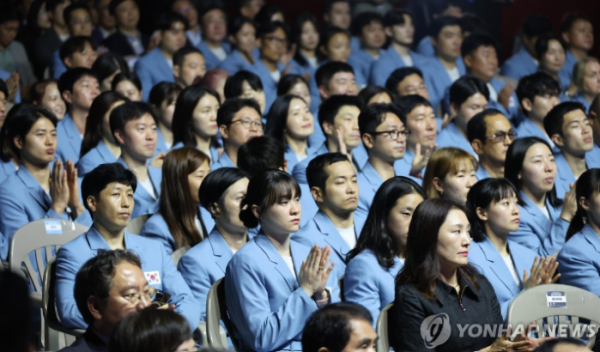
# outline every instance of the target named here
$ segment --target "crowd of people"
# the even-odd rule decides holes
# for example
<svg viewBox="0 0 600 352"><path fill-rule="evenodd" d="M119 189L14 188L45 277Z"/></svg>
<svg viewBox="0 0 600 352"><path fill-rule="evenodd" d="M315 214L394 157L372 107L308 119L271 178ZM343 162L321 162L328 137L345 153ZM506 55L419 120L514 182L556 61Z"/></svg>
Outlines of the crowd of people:
<svg viewBox="0 0 600 352"><path fill-rule="evenodd" d="M469 11L469 3L451 0L429 1L428 35L415 37L416 18L411 10L383 2L324 1L321 19L307 12L290 19L279 6L258 0L235 0L235 16L218 1L171 0L168 10L151 18L151 33L140 30L142 0L39 0L0 4L0 259L7 262L11 241L21 226L45 218L70 220L89 226L89 230L56 251L56 310L64 328L87 330L67 351L195 351L202 342L193 331L206 320L209 289L221 279L224 288L229 348L241 351L336 351L373 349L377 339L374 327L383 308L390 304L390 343L395 351L422 351L426 346L419 328L428 317L446 313L452 323L448 341L426 350L449 351L585 350L580 341L524 335L512 339L505 335L461 338L459 324L505 325L509 305L518 294L539 285L561 283L600 293L600 62L589 54L594 44L593 23L584 13L565 13L557 33L550 19L534 12L523 20L514 54L500 66L499 47L483 19ZM147 218L138 235L125 232L131 219ZM31 254L34 271L46 260ZM7 284L0 289L0 297L13 289Z"/></svg>

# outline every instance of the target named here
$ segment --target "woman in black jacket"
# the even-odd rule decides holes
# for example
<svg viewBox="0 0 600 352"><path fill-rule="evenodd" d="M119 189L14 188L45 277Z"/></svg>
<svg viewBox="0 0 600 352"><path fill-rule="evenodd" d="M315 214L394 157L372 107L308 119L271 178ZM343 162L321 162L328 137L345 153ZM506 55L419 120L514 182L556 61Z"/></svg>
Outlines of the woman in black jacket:
<svg viewBox="0 0 600 352"><path fill-rule="evenodd" d="M491 284L468 263L468 254L470 242L470 227L467 215L468 211L464 206L442 197L423 201L416 209L410 224L407 243L405 265L397 277L394 306L390 314L391 332L391 344L396 352L411 351L447 351L451 352L466 351L499 351L530 350L543 341L529 338L521 338L517 341L510 342L502 332L503 322L499 304Z"/></svg>

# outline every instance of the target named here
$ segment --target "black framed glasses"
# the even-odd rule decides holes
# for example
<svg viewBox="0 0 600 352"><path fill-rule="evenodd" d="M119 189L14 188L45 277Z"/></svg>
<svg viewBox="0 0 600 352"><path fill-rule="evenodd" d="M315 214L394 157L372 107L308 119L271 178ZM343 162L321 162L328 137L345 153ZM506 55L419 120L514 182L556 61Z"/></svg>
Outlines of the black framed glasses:
<svg viewBox="0 0 600 352"><path fill-rule="evenodd" d="M506 137L508 137L511 142L515 140L517 137L517 133L512 131L507 133L502 131L501 132L494 133L496 134L490 136L486 136L487 139L491 139L495 141L497 143L501 143L505 141Z"/></svg>
<svg viewBox="0 0 600 352"><path fill-rule="evenodd" d="M405 129L401 131L397 130L393 130L377 132L373 132L372 135L383 135L390 139L394 140L398 139L399 136L403 134L404 138L408 138L411 133L412 132L406 129Z"/></svg>
<svg viewBox="0 0 600 352"><path fill-rule="evenodd" d="M257 129L263 129L263 126L261 121L260 121L241 119L242 120L233 121L229 124L240 123L246 129L251 129L249 128L254 127Z"/></svg>

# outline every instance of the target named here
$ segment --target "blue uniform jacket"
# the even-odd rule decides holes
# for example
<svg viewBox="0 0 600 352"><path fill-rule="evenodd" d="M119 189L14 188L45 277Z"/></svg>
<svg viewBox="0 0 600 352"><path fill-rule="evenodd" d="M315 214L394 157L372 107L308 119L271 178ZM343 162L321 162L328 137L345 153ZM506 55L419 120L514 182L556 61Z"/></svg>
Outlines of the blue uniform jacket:
<svg viewBox="0 0 600 352"><path fill-rule="evenodd" d="M295 74L300 75L304 77L308 76L309 87L311 98L311 102L310 109L313 113L315 117L315 122L317 116L316 112L317 112L321 102L321 98L318 89L315 78L315 74L318 67L313 67L308 64L305 66L300 65L296 60L292 60L289 64L291 68L289 72L291 74ZM304 56L301 52L300 55ZM318 125L318 123L315 124Z"/></svg>
<svg viewBox="0 0 600 352"><path fill-rule="evenodd" d="M94 169L98 166L105 163L113 163L118 160L111 152L106 145L103 140L100 140L97 146L91 149L83 156L79 160L76 165L78 172L78 177L83 177Z"/></svg>
<svg viewBox="0 0 600 352"><path fill-rule="evenodd" d="M57 132L58 145L56 151L56 158L60 159L64 164L69 158L75 165L79 159L82 141L82 138L70 114L66 113L64 119L59 122L56 128Z"/></svg>
<svg viewBox="0 0 600 352"><path fill-rule="evenodd" d="M575 184L577 180L574 175L563 153L555 153L555 159L557 171L557 175L555 183L556 190L558 198L564 199L565 193L569 191L570 187L569 184L571 183ZM588 168L599 167L595 163L596 161L593 154L594 153L594 149L586 153L585 158Z"/></svg>
<svg viewBox="0 0 600 352"><path fill-rule="evenodd" d="M252 71L252 64L247 61L246 60L239 51L234 49L229 54L226 59L219 63L218 67L228 72L229 75L233 75L239 71L244 70L248 71ZM253 49L253 56L255 60L259 60L260 56L260 52L258 48Z"/></svg>
<svg viewBox="0 0 600 352"><path fill-rule="evenodd" d="M203 40L198 46L198 48L202 53L204 57L207 71L218 66L222 61L216 56L214 54L209 48L205 40ZM227 55L231 53L231 47L229 43L222 42L222 48L226 51Z"/></svg>
<svg viewBox="0 0 600 352"><path fill-rule="evenodd" d="M362 77L367 78L369 77L372 63L376 61L376 59L364 49L360 48L355 51L353 50L347 62L349 64L353 67L354 71L359 73ZM384 51L381 48L379 51L380 58Z"/></svg>
<svg viewBox="0 0 600 352"><path fill-rule="evenodd" d="M371 64L369 75L369 83L375 85L385 87L386 82L392 72L399 68L405 67L407 66L394 48L390 45L387 49L383 51L380 57ZM413 61L413 64L423 70L426 68L426 64L430 61L430 58L414 52L410 50L410 55Z"/></svg>
<svg viewBox="0 0 600 352"><path fill-rule="evenodd" d="M210 153L209 157L212 159L210 160L211 166L211 170L214 170L213 165L218 161L219 157L219 149L215 147L211 146L210 149ZM178 142L172 146L171 150L179 149L183 147L185 147L184 146L182 142ZM195 148L198 149L198 147Z"/></svg>
<svg viewBox="0 0 600 352"><path fill-rule="evenodd" d="M134 252L140 257L142 264L142 270L148 280L148 284L152 287L165 291L172 295L168 305L175 304L175 310L187 319L192 329L198 325L200 316L200 304L195 298L173 263L172 259L166 253L160 244L156 242L143 237L126 233L124 238L125 248ZM89 231L66 244L59 249L56 258L56 285L55 289L57 310L62 324L69 328L86 328L86 325L77 307L73 293L76 275L85 262L97 255L99 250L111 250L105 240L93 226ZM150 278L152 274L156 278Z"/></svg>
<svg viewBox="0 0 600 352"><path fill-rule="evenodd" d="M562 68L559 72L559 79L562 86L563 90L566 90L569 86L571 82L574 67L578 60L572 53L570 50L566 50L565 54L565 60L564 64Z"/></svg>
<svg viewBox="0 0 600 352"><path fill-rule="evenodd" d="M586 114L588 113L591 103L581 94L578 92L572 96L570 100L576 102L578 102L584 105Z"/></svg>
<svg viewBox="0 0 600 352"><path fill-rule="evenodd" d="M225 293L228 311L234 326L232 337L240 341L242 351L302 351L301 339L303 328L310 315L318 309L315 301L301 288L298 280L268 238L261 233L241 248L233 257L228 265L225 276ZM297 277L303 260L307 258L311 248L290 240L290 249ZM334 268L327 283L331 303L339 301L339 289Z"/></svg>
<svg viewBox="0 0 600 352"><path fill-rule="evenodd" d="M7 162L0 160L0 184L9 176L15 173L17 170L14 163L13 162L11 158Z"/></svg>
<svg viewBox="0 0 600 352"><path fill-rule="evenodd" d="M223 167L231 167L235 168L236 167L231 160L225 151L224 151L218 159L217 161L212 164L211 169L213 171Z"/></svg>
<svg viewBox="0 0 600 352"><path fill-rule="evenodd" d="M439 58L435 57L432 59L428 60L426 69L423 70L424 79L427 85L430 97L430 101L435 110L443 99L445 92L453 83L446 69L443 65ZM458 69L461 76L465 75L466 71L462 58L456 59L456 66Z"/></svg>
<svg viewBox="0 0 600 352"><path fill-rule="evenodd" d="M587 153L586 156L586 161L588 168L600 168L600 148L595 142L592 151Z"/></svg>
<svg viewBox="0 0 600 352"><path fill-rule="evenodd" d="M59 50L57 50L52 54L52 58L51 67L52 77L54 80L58 80L63 73L67 71L67 68L61 59L60 60Z"/></svg>
<svg viewBox="0 0 600 352"><path fill-rule="evenodd" d="M448 124L436 138L437 149L448 147L454 147L462 149L472 155L478 160L478 155L474 151L471 145L465 136L461 133L459 129L454 122Z"/></svg>
<svg viewBox="0 0 600 352"><path fill-rule="evenodd" d="M265 106L265 114L269 111L271 106L277 97L277 86L278 82L275 81L271 75L271 73L265 65L262 60L258 59L251 68L251 71L260 77L263 87L264 92L266 97ZM278 69L282 74L285 68L282 64L278 63Z"/></svg>
<svg viewBox="0 0 600 352"><path fill-rule="evenodd" d="M557 256L557 260L560 264L558 269L561 274L560 283L581 288L600 296L600 238L598 233L587 223L582 230L569 239Z"/></svg>
<svg viewBox="0 0 600 352"><path fill-rule="evenodd" d="M478 181L489 178L491 178L491 176L480 164L476 172L476 177Z"/></svg>
<svg viewBox="0 0 600 352"><path fill-rule="evenodd" d="M135 65L135 72L142 84L143 98L144 101L148 101L148 99L150 92L155 85L163 81L170 82L175 82L173 72L161 50L157 47L139 59Z"/></svg>
<svg viewBox="0 0 600 352"><path fill-rule="evenodd" d="M518 52L505 61L502 67L501 71L503 76L507 76L512 78L519 81L522 77L530 75L536 73L538 69L538 64L525 48L526 47L522 47Z"/></svg>
<svg viewBox="0 0 600 352"><path fill-rule="evenodd" d="M395 257L393 266L389 268L382 267L379 263L373 251L368 248L349 261L346 267L343 281L344 297L346 301L360 304L369 310L373 318L373 326L375 326L378 317L381 311L385 306L394 301L395 293L395 278L403 266L399 258Z"/></svg>
<svg viewBox="0 0 600 352"><path fill-rule="evenodd" d="M155 200L142 185L138 182L134 195L135 205L131 217L133 219L141 215L154 214L158 209L161 190L162 170L159 168L147 166L150 179L154 187L157 198ZM128 169L128 167L121 157L116 161Z"/></svg>

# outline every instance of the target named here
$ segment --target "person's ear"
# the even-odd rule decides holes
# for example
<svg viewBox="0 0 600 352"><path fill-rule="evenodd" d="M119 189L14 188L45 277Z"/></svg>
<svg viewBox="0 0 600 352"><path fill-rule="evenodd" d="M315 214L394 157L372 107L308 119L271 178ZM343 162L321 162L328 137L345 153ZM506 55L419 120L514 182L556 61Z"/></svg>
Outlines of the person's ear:
<svg viewBox="0 0 600 352"><path fill-rule="evenodd" d="M479 219L483 221L488 221L488 216L487 211L481 208L482 207L477 207L476 210L476 214Z"/></svg>
<svg viewBox="0 0 600 352"><path fill-rule="evenodd" d="M223 139L229 139L229 135L227 125L223 124L219 126L219 131Z"/></svg>
<svg viewBox="0 0 600 352"><path fill-rule="evenodd" d="M328 55L328 53L326 45L321 45L319 46L319 50L326 58Z"/></svg>
<svg viewBox="0 0 600 352"><path fill-rule="evenodd" d="M393 35L393 30L391 26L388 26L384 28L384 32L387 37L392 37Z"/></svg>
<svg viewBox="0 0 600 352"><path fill-rule="evenodd" d="M329 94L327 88L325 86L321 85L318 88L320 95L322 98L322 100L328 99L329 98Z"/></svg>
<svg viewBox="0 0 600 352"><path fill-rule="evenodd" d="M579 204L586 212L590 210L590 206L588 201L585 197L581 197L579 200Z"/></svg>
<svg viewBox="0 0 600 352"><path fill-rule="evenodd" d="M434 48L437 48L437 39L433 36L429 36L431 43Z"/></svg>
<svg viewBox="0 0 600 352"><path fill-rule="evenodd" d="M287 159L284 158L284 163L283 170L281 171L288 172L288 163Z"/></svg>
<svg viewBox="0 0 600 352"><path fill-rule="evenodd" d="M215 202L210 205L209 209L208 209L212 216L216 218L220 216L221 214L221 210L218 204L218 203Z"/></svg>
<svg viewBox="0 0 600 352"><path fill-rule="evenodd" d="M94 196L91 195L86 198L86 203L89 209L92 213L96 211L97 209L97 202Z"/></svg>
<svg viewBox="0 0 600 352"><path fill-rule="evenodd" d="M173 65L173 69L172 70L173 74L176 79L180 78L180 69L179 65Z"/></svg>
<svg viewBox="0 0 600 352"><path fill-rule="evenodd" d="M13 140L13 142L16 148L20 150L23 148L23 141L20 136L15 136Z"/></svg>
<svg viewBox="0 0 600 352"><path fill-rule="evenodd" d="M570 44L570 38L568 34L568 32L562 32L561 35L562 38L566 44Z"/></svg>
<svg viewBox="0 0 600 352"><path fill-rule="evenodd" d="M312 197L315 201L315 202L319 203L323 202L323 198L324 198L322 190L318 187L314 186L310 189Z"/></svg>
<svg viewBox="0 0 600 352"><path fill-rule="evenodd" d="M436 190L437 191L442 195L444 190L443 191L442 179L441 181L438 177L434 177L432 180L432 184Z"/></svg>
<svg viewBox="0 0 600 352"><path fill-rule="evenodd" d="M470 54L463 57L463 61L465 65L467 68L471 68L473 63L473 59L471 55Z"/></svg>
<svg viewBox="0 0 600 352"><path fill-rule="evenodd" d="M101 320L102 318L101 306L103 305L102 299L99 298L94 296L89 296L87 302L87 306L89 311L94 319L95 320Z"/></svg>
<svg viewBox="0 0 600 352"><path fill-rule="evenodd" d="M528 112L531 112L533 108L533 103L529 98L525 98L521 101L523 109Z"/></svg>
<svg viewBox="0 0 600 352"><path fill-rule="evenodd" d="M115 130L113 135L118 144L121 145L125 144L124 137L124 135L121 130Z"/></svg>
<svg viewBox="0 0 600 352"><path fill-rule="evenodd" d="M63 61L64 65L68 68L71 68L72 66L72 61L70 56L67 56Z"/></svg>
<svg viewBox="0 0 600 352"><path fill-rule="evenodd" d="M551 138L552 142L559 147L563 147L564 145L564 138L560 134L556 133L551 136Z"/></svg>
<svg viewBox="0 0 600 352"><path fill-rule="evenodd" d="M229 37L229 42L235 46L236 43L235 36L230 34L228 37Z"/></svg>
<svg viewBox="0 0 600 352"><path fill-rule="evenodd" d="M322 348L319 348L317 352L330 352L330 351L329 349L325 347L320 347Z"/></svg>
<svg viewBox="0 0 600 352"><path fill-rule="evenodd" d="M364 145L368 150L374 148L374 138L371 134L367 133L364 133L361 137L362 141Z"/></svg>
<svg viewBox="0 0 600 352"><path fill-rule="evenodd" d="M322 125L322 127L324 134L329 136L331 137L335 135L334 127L330 122L326 121L324 121Z"/></svg>
<svg viewBox="0 0 600 352"><path fill-rule="evenodd" d="M451 116L453 117L457 115L457 113L458 109L456 107L454 103L452 103L450 104L450 108Z"/></svg>
<svg viewBox="0 0 600 352"><path fill-rule="evenodd" d="M476 154L481 155L483 154L483 143L478 139L476 139L471 142L471 145Z"/></svg>
<svg viewBox="0 0 600 352"><path fill-rule="evenodd" d="M257 205L252 205L252 207L251 209L254 216L258 219L262 218L261 217L260 211Z"/></svg>
<svg viewBox="0 0 600 352"><path fill-rule="evenodd" d="M62 96L65 102L69 104L72 104L72 92L70 90L66 90L62 92Z"/></svg>

